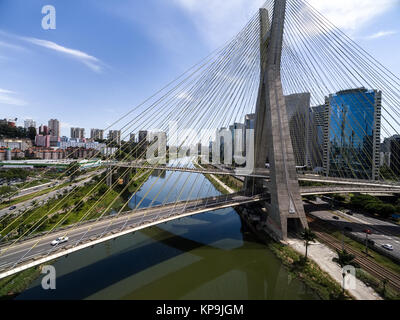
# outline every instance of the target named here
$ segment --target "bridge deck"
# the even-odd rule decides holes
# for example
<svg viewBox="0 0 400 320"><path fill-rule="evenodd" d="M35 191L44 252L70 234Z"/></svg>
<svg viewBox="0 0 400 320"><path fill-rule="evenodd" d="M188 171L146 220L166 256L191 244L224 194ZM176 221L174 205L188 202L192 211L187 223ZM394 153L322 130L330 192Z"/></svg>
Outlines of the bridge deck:
<svg viewBox="0 0 400 320"><path fill-rule="evenodd" d="M266 199L268 195L247 196L241 193L224 196L212 197L199 200L187 201L148 208L140 209L130 213L126 213L119 217L110 217L97 221L93 221L83 224L73 226L67 229L40 236L20 242L7 249L7 244L2 245L0 259L0 279L69 254L118 237L155 225L193 215L206 212L245 204L258 202ZM55 247L51 247L50 243L55 239L64 236L69 236L69 242Z"/></svg>
<svg viewBox="0 0 400 320"><path fill-rule="evenodd" d="M117 163L115 166L126 168L169 171L174 172L184 172L202 174L225 175L241 177L251 177L269 180L269 170L260 170L255 173L249 173L249 171L239 168L235 170L223 169L217 169L213 170L205 169L181 167L155 166L136 164L125 164ZM332 184L345 185L350 185L366 187L389 188L393 188L400 189L400 184L382 181L352 179L328 177L319 175L307 174L298 174L298 180L300 181Z"/></svg>

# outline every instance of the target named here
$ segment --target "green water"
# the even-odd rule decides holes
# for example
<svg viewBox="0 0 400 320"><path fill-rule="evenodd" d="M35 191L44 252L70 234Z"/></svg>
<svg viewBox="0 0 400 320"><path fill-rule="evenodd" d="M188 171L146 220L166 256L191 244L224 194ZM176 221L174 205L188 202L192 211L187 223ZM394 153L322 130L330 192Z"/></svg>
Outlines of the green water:
<svg viewBox="0 0 400 320"><path fill-rule="evenodd" d="M57 261L54 265L57 271L56 290L47 292L41 288L40 278L27 290L17 298L20 299L180 299L316 299L315 294L311 292L299 280L292 280L280 262L265 245L258 243L244 228L238 214L232 208L206 213L172 222L126 236L68 256ZM166 197L179 197L178 192L169 192L175 188L180 191L179 184L190 186L181 199L195 198L199 196L219 194L203 176L184 173L169 173L155 183L164 184L169 175L173 175L168 182L170 187L155 203L162 203ZM152 176L135 199L131 203L140 201L157 178ZM147 205L155 198L151 191L143 202L143 206Z"/></svg>

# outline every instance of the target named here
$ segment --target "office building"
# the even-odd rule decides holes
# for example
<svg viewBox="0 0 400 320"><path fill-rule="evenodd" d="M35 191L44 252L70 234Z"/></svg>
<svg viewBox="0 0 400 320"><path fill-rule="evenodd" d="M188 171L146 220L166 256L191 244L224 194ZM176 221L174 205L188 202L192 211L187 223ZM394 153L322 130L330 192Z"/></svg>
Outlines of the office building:
<svg viewBox="0 0 400 320"><path fill-rule="evenodd" d="M397 136L393 136L390 140L390 164L389 166L391 170L395 175L400 176L400 135L395 135Z"/></svg>
<svg viewBox="0 0 400 320"><path fill-rule="evenodd" d="M312 170L320 171L323 166L323 159L324 137L324 123L325 105L321 105L319 106L311 107L309 112L310 116L310 121L308 134L309 134L308 140L309 142L309 152L310 152L308 165Z"/></svg>
<svg viewBox="0 0 400 320"><path fill-rule="evenodd" d="M310 166L309 135L309 131L310 121L309 117L310 101L311 97L310 93L299 93L285 96L286 107L290 133L295 160L297 166Z"/></svg>
<svg viewBox="0 0 400 320"><path fill-rule="evenodd" d="M356 89L344 90L326 97L324 127L324 171L327 176L378 180L379 176L380 152L381 114L382 94L380 91L358 88Z"/></svg>
<svg viewBox="0 0 400 320"><path fill-rule="evenodd" d="M147 140L148 132L149 131L141 130L143 131L139 131L139 143L143 143Z"/></svg>

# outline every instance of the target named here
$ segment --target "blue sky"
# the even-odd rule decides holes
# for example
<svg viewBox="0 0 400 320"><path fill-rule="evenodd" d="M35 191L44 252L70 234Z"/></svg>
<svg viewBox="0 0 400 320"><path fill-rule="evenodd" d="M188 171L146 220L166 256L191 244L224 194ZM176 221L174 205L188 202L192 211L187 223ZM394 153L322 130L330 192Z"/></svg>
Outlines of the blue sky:
<svg viewBox="0 0 400 320"><path fill-rule="evenodd" d="M84 127L88 131L92 128L103 128L146 98L225 42L238 32L248 19L263 2L258 0L107 0L0 0L0 118L33 118L39 125L57 117L62 123L62 134L69 136L69 128L73 126ZM313 4L395 74L400 76L400 60L397 55L400 50L400 6L398 0L309 0ZM41 10L44 5L52 5L56 8L57 30L43 30L41 26L42 15Z"/></svg>

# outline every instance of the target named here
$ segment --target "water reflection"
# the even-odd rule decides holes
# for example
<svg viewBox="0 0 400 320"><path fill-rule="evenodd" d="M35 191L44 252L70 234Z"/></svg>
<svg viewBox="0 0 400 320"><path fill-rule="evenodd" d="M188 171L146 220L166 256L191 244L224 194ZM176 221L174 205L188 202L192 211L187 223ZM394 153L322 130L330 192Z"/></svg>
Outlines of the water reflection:
<svg viewBox="0 0 400 320"><path fill-rule="evenodd" d="M20 295L17 299L315 299L314 295L299 281L291 280L283 266L265 246L255 241L243 225L238 214L232 209L226 209L186 218L119 238L61 259L54 264L57 271L57 289L53 291L44 291L41 287L39 278L27 291ZM163 177L151 176L130 204L131 209L142 200L141 207L166 202L216 195L220 193L201 175L168 171ZM160 187L166 184L165 192L159 193Z"/></svg>

